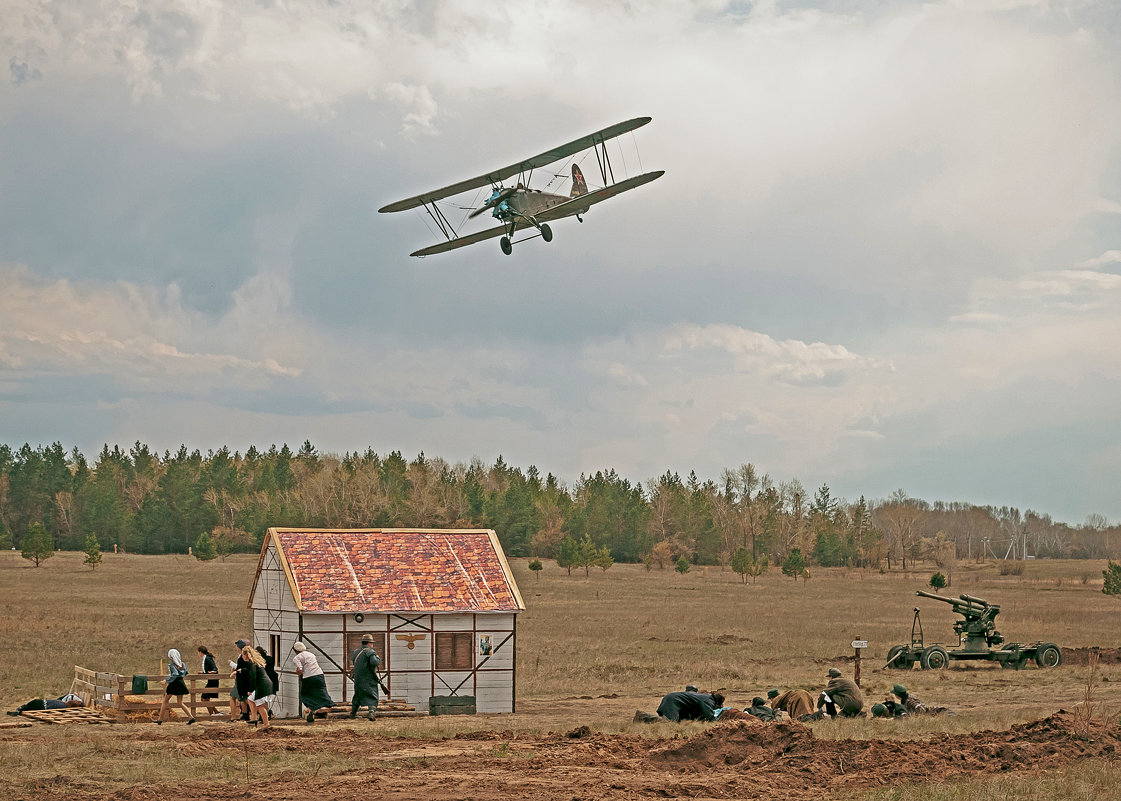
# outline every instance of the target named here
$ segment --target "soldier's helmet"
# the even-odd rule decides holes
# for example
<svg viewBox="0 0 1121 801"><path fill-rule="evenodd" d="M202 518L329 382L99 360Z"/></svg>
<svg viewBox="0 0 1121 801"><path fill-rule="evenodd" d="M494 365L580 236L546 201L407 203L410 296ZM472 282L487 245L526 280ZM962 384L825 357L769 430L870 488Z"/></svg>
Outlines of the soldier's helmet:
<svg viewBox="0 0 1121 801"><path fill-rule="evenodd" d="M881 703L877 703L872 706L871 711L873 717L886 717L890 716L888 711L885 705Z"/></svg>

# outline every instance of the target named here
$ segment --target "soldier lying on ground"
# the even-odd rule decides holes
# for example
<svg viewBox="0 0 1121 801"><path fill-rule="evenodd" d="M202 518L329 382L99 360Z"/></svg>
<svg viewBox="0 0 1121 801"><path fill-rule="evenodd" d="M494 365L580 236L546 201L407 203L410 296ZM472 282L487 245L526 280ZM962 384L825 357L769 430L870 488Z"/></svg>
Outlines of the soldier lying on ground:
<svg viewBox="0 0 1121 801"><path fill-rule="evenodd" d="M892 718L908 716L908 712L903 705L892 700L887 700L883 702L875 704L871 707L871 714L873 718Z"/></svg>
<svg viewBox="0 0 1121 801"><path fill-rule="evenodd" d="M781 712L777 712L767 705L766 700L759 696L753 698L751 706L745 710L746 713L755 717L764 722L771 722L775 720L777 715L781 715Z"/></svg>
<svg viewBox="0 0 1121 801"><path fill-rule="evenodd" d="M663 719L675 722L690 720L712 721L716 719L716 710L724 707L724 696L718 692L710 693L700 693L693 688L684 692L669 693L663 697L658 707L656 716L637 710L633 722L655 722Z"/></svg>
<svg viewBox="0 0 1121 801"><path fill-rule="evenodd" d="M924 714L953 714L952 711L945 707L934 707L928 706L923 703L917 698L909 693L906 687L900 684L895 684L892 690L893 694L898 698L900 703L905 707L908 713L913 715Z"/></svg>

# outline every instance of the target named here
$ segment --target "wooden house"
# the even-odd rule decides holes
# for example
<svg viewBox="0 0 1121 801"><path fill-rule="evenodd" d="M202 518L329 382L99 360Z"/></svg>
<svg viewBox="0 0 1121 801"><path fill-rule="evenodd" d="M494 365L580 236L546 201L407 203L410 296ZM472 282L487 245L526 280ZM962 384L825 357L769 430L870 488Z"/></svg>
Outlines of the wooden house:
<svg viewBox="0 0 1121 801"><path fill-rule="evenodd" d="M332 698L337 702L351 699L350 660L365 633L372 635L390 697L426 711L433 696L474 696L478 713L506 713L516 711L516 620L525 606L494 530L379 529L339 530L270 528L265 537L249 603L253 611L253 641L273 655L281 682L274 713L286 718L300 715L298 680L292 660L297 639L316 655Z"/></svg>

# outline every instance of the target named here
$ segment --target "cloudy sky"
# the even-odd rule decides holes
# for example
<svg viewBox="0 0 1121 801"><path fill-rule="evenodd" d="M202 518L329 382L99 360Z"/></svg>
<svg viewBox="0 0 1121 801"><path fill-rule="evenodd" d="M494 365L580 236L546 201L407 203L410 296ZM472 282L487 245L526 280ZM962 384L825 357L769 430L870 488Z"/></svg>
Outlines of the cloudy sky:
<svg viewBox="0 0 1121 801"><path fill-rule="evenodd" d="M574 2L471 3L340 0L331 2L0 0L0 232L0 442L62 443L95 455L103 442L206 449L312 441L324 453L366 449L535 465L568 481L605 466L639 482L671 470L712 478L740 463L848 498L883 498L900 488L919 498L1027 507L1076 524L1093 512L1121 520L1121 13L1105 0ZM641 114L655 121L613 144L617 172L666 169L665 178L554 226L554 242L527 241L503 257L495 240L422 260L406 254L440 239L421 213L377 214L384 204L509 164L593 130Z"/></svg>

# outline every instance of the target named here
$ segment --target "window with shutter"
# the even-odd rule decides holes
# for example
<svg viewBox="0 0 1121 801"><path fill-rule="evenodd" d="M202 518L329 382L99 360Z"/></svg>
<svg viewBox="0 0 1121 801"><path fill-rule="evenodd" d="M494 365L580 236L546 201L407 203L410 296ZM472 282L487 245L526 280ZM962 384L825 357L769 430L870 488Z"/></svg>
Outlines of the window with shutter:
<svg viewBox="0 0 1121 801"><path fill-rule="evenodd" d="M470 670L473 666L473 656L472 649L473 637L470 632L437 632L435 636L435 670Z"/></svg>

